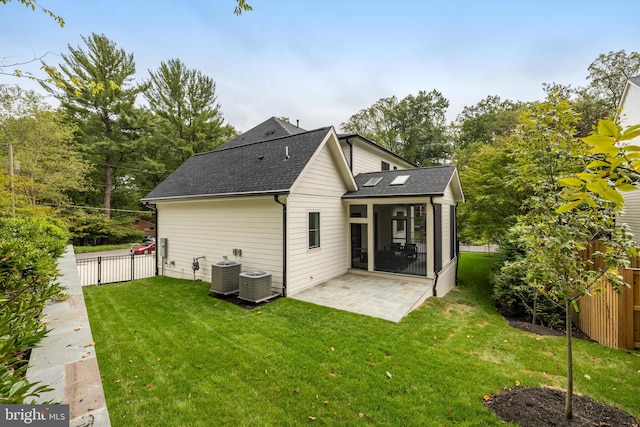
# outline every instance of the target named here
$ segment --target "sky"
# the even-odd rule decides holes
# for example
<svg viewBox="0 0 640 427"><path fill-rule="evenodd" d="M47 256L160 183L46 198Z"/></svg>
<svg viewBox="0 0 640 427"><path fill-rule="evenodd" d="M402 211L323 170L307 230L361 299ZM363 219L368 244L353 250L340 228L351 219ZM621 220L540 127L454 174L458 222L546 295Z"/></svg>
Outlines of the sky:
<svg viewBox="0 0 640 427"><path fill-rule="evenodd" d="M43 55L47 65L58 65L69 47L87 49L81 37L102 33L133 56L136 64L136 81L141 82L164 61L175 58L213 79L225 121L243 132L272 116L284 117L306 129L334 125L336 129L352 115L385 97L415 95L420 91L438 90L450 103L446 118L452 122L463 109L493 95L514 101L531 101L544 99L543 83L587 86L588 66L602 53L621 50L640 51L639 0L538 0L532 1L510 0L385 0L246 0L254 9L239 16L234 15L235 0L38 0L38 4L65 19L64 28L39 10L33 12L15 0L0 7L0 67L6 73L18 68L44 78L39 62L12 67ZM13 84L42 92L38 85L23 78L0 75L0 84Z"/></svg>

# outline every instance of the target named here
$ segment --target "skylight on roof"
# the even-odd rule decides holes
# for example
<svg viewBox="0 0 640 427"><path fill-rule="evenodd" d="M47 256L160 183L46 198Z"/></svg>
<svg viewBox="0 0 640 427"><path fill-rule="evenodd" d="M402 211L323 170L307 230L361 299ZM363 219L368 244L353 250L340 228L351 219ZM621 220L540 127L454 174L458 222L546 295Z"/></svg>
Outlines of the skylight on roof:
<svg viewBox="0 0 640 427"><path fill-rule="evenodd" d="M382 178L383 177L372 177L363 184L363 186L368 187L373 187L377 184L379 183Z"/></svg>
<svg viewBox="0 0 640 427"><path fill-rule="evenodd" d="M404 185L407 181L409 179L410 175L402 175L398 176L392 181L390 185Z"/></svg>

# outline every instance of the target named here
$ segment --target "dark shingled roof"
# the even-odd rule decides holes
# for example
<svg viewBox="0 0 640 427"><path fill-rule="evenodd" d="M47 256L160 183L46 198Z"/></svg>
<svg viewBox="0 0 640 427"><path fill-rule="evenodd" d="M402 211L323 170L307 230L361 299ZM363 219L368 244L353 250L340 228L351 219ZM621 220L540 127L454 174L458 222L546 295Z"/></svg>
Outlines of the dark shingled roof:
<svg viewBox="0 0 640 427"><path fill-rule="evenodd" d="M150 201L161 199L184 198L203 196L214 196L252 194L269 194L285 192L289 190L332 127L326 127L317 130L304 132L259 142L246 142L235 146L226 144L211 152L193 155L174 172L141 200ZM288 146L289 158L285 158Z"/></svg>
<svg viewBox="0 0 640 427"><path fill-rule="evenodd" d="M343 198L397 197L408 196L432 196L443 195L456 169L455 166L437 166L432 167L365 173L357 175L355 179L359 189L356 191L346 193ZM409 175L408 180L402 185L390 185L395 178L404 175ZM382 177L381 181L372 187L365 187L364 185L369 179L375 177Z"/></svg>
<svg viewBox="0 0 640 427"><path fill-rule="evenodd" d="M241 146L261 141L270 140L277 138L298 134L306 131L280 119L273 117L271 118L235 138L219 147L217 148L228 148Z"/></svg>
<svg viewBox="0 0 640 427"><path fill-rule="evenodd" d="M629 80L633 83L638 86L640 86L640 75L638 76L637 76L629 78Z"/></svg>

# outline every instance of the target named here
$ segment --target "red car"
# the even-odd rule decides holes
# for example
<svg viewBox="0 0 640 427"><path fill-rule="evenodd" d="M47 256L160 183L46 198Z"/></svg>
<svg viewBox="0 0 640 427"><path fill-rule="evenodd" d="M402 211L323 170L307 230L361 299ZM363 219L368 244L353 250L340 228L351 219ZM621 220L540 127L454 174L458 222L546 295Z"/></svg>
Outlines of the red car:
<svg viewBox="0 0 640 427"><path fill-rule="evenodd" d="M156 248L156 247L155 243L152 243L148 245L137 245L132 247L130 251L132 255L133 254L137 255L142 254L146 254L150 253L155 252Z"/></svg>

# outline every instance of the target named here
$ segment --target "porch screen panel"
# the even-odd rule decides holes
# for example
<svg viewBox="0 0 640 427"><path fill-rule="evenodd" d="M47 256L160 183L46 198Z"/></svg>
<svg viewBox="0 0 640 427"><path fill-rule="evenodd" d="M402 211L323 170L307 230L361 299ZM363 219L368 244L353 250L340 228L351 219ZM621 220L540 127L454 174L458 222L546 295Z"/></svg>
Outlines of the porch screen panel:
<svg viewBox="0 0 640 427"><path fill-rule="evenodd" d="M442 268L442 204L434 204L434 268L435 272L439 272Z"/></svg>

